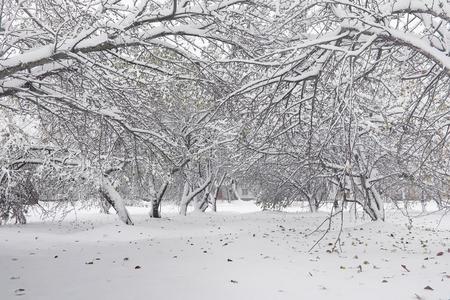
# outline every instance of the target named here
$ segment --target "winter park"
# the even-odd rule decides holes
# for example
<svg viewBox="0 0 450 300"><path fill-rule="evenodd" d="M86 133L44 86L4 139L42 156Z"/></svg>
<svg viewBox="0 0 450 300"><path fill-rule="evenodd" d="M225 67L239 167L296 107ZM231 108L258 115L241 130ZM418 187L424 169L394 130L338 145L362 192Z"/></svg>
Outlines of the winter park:
<svg viewBox="0 0 450 300"><path fill-rule="evenodd" d="M0 0L0 300L107 299L230 300L321 299L450 300L450 1L439 0Z"/></svg>

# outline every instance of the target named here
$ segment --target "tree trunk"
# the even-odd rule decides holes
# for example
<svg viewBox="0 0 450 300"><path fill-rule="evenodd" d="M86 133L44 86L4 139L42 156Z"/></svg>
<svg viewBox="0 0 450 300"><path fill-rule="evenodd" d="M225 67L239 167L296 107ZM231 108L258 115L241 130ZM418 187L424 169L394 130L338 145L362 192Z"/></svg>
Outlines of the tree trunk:
<svg viewBox="0 0 450 300"><path fill-rule="evenodd" d="M111 208L111 204L109 202L108 203L104 197L102 197L100 205L101 205L101 209L100 212L105 214L109 214L109 209Z"/></svg>
<svg viewBox="0 0 450 300"><path fill-rule="evenodd" d="M217 198L221 187L223 183L226 176L226 173L224 173L221 178L218 184L215 184L216 189L215 190L214 194L211 200L212 210L213 212L217 212Z"/></svg>
<svg viewBox="0 0 450 300"><path fill-rule="evenodd" d="M240 194L239 193L237 189L237 186L236 181L233 180L232 183L232 190L237 200L241 200Z"/></svg>
<svg viewBox="0 0 450 300"><path fill-rule="evenodd" d="M209 189L208 191L207 189L201 198L201 200L200 201L198 197L196 200L195 205L195 210L199 212L205 212L208 206L208 201L210 193Z"/></svg>
<svg viewBox="0 0 450 300"><path fill-rule="evenodd" d="M211 182L211 176L209 176L200 187L197 188L190 192L188 191L190 190L188 182L185 182L182 198L180 204L180 215L182 215L186 216L187 212L187 208L190 202L200 193L208 187L208 186Z"/></svg>
<svg viewBox="0 0 450 300"><path fill-rule="evenodd" d="M16 220L15 222L19 224L26 224L26 218L23 210L22 207L19 207L14 211L14 215Z"/></svg>
<svg viewBox="0 0 450 300"><path fill-rule="evenodd" d="M370 217L374 221L380 220L384 221L385 216L384 215L384 203L382 198L377 189L373 186L368 186L367 180L364 174L358 180L365 198L365 202L363 206L364 210Z"/></svg>
<svg viewBox="0 0 450 300"><path fill-rule="evenodd" d="M183 190L182 197L180 204L180 215L182 215L186 216L187 212L187 208L191 199L189 199L187 198L189 193L189 186L188 182L185 182Z"/></svg>
<svg viewBox="0 0 450 300"><path fill-rule="evenodd" d="M161 216L160 209L162 200L165 193L169 184L169 181L165 181L163 185L161 186L160 190L156 196L152 201L151 205L150 217L155 218L161 218Z"/></svg>
<svg viewBox="0 0 450 300"><path fill-rule="evenodd" d="M425 213L426 211L426 205L425 194L423 190L422 189L421 196L421 202L422 212Z"/></svg>
<svg viewBox="0 0 450 300"><path fill-rule="evenodd" d="M160 211L160 203L158 203L157 199L153 199L151 203L151 209L149 215L152 218L161 218Z"/></svg>
<svg viewBox="0 0 450 300"><path fill-rule="evenodd" d="M181 170L190 160L191 159L186 159L178 166L176 166L171 169L169 176L161 187L158 193L152 201L151 204L151 209L149 213L149 216L155 218L161 218L161 203L164 195L167 190L170 180L170 179L173 175Z"/></svg>
<svg viewBox="0 0 450 300"><path fill-rule="evenodd" d="M213 212L217 212L217 194L215 193L211 200L211 209Z"/></svg>
<svg viewBox="0 0 450 300"><path fill-rule="evenodd" d="M103 177L100 183L100 193L105 200L115 209L118 215L123 222L128 225L134 225L130 217L122 197L120 195L112 185L110 181L107 176L103 176Z"/></svg>
<svg viewBox="0 0 450 300"><path fill-rule="evenodd" d="M316 213L317 211L317 206L318 208L316 197L315 199L314 195L311 195L309 199L308 198L309 202L308 200L310 211L312 213Z"/></svg>

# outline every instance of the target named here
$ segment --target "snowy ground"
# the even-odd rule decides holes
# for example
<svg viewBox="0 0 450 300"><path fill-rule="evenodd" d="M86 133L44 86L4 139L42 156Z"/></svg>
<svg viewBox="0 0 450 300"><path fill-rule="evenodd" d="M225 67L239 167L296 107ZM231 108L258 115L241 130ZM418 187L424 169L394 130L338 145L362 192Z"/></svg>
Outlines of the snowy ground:
<svg viewBox="0 0 450 300"><path fill-rule="evenodd" d="M35 221L24 226L0 226L0 299L182 299L365 299L450 299L450 217L441 218L442 214L428 215L415 219L413 228L409 231L406 220L391 211L387 223L346 220L341 238L343 243L338 252L330 252L338 232L331 232L312 252L307 251L324 232L309 233L327 217L325 213L260 212L253 203L245 202L219 203L220 213L177 217L175 207L164 207L165 218L149 220L146 216L147 209L131 208L136 226L125 226L113 215L101 215L94 212L79 212L60 223Z"/></svg>

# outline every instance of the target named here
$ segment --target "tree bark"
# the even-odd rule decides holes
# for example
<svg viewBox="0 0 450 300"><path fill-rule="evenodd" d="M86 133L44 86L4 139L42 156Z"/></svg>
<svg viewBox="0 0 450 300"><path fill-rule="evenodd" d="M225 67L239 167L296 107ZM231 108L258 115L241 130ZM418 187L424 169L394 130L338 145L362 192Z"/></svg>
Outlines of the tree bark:
<svg viewBox="0 0 450 300"><path fill-rule="evenodd" d="M161 203L169 185L170 179L174 174L182 170L183 167L189 163L190 159L186 159L178 166L173 167L170 171L169 177L165 180L164 184L161 186L159 191L154 198L151 203L151 209L149 213L149 216L155 218L161 218Z"/></svg>
<svg viewBox="0 0 450 300"><path fill-rule="evenodd" d="M205 212L208 206L208 200L210 195L210 191L209 190L205 190L205 192L200 200L197 199L195 207L195 210L199 212Z"/></svg>
<svg viewBox="0 0 450 300"><path fill-rule="evenodd" d="M384 221L384 203L382 198L377 189L373 186L368 186L367 180L364 174L357 179L358 183L361 187L363 195L365 198L365 203L362 204L365 212L369 215L373 222L374 221L380 220Z"/></svg>
<svg viewBox="0 0 450 300"><path fill-rule="evenodd" d="M308 200L310 211L312 213L318 212L317 211L318 206L317 201L314 195L310 195L309 199Z"/></svg>
<svg viewBox="0 0 450 300"><path fill-rule="evenodd" d="M100 193L103 198L115 209L118 215L123 222L128 225L134 225L130 217L127 209L123 200L123 199L113 186L107 176L103 176L100 183Z"/></svg>
<svg viewBox="0 0 450 300"><path fill-rule="evenodd" d="M189 204L190 201L187 197L189 193L189 186L188 182L185 182L183 190L182 197L180 204L180 215L182 215L186 216L187 212L187 208Z"/></svg>
<svg viewBox="0 0 450 300"><path fill-rule="evenodd" d="M218 184L215 184L215 191L213 196L211 200L212 211L215 212L217 212L217 198L221 187L225 179L226 175L226 173L224 173L221 178Z"/></svg>
<svg viewBox="0 0 450 300"><path fill-rule="evenodd" d="M236 181L234 179L232 182L232 190L235 195L235 196L237 200L241 200L240 194L238 193Z"/></svg>
<svg viewBox="0 0 450 300"><path fill-rule="evenodd" d="M168 187L169 183L169 181L165 181L163 185L161 186L160 190L156 196L152 201L152 205L150 213L150 217L155 218L161 218L160 207L163 197Z"/></svg>
<svg viewBox="0 0 450 300"><path fill-rule="evenodd" d="M180 214L186 216L187 212L187 208L189 204L194 198L195 197L205 189L206 189L211 182L211 176L209 176L203 183L201 186L195 189L191 192L189 192L190 188L188 182L185 182L183 193L180 206Z"/></svg>

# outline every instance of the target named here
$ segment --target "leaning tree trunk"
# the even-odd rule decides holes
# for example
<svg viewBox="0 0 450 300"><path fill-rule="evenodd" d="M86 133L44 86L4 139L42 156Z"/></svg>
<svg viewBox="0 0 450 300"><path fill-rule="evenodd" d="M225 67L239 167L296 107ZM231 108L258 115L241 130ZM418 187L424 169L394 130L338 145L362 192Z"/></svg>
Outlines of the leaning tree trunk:
<svg viewBox="0 0 450 300"><path fill-rule="evenodd" d="M208 186L211 182L211 176L209 176L204 182L202 185L190 192L189 193L190 190L188 182L185 182L182 197L180 204L180 214L186 216L187 212L187 208L191 201L199 194L208 187Z"/></svg>
<svg viewBox="0 0 450 300"><path fill-rule="evenodd" d="M170 179L173 175L181 170L190 160L191 159L186 159L178 166L174 166L171 170L169 176L161 187L158 193L152 201L151 204L151 209L149 213L149 216L155 218L161 218L161 203L164 195L167 190L170 180Z"/></svg>
<svg viewBox="0 0 450 300"><path fill-rule="evenodd" d="M103 199L101 199L101 204L100 202L101 208L101 213L108 214L109 214L109 209L111 208L111 204L108 201L107 202L103 196Z"/></svg>
<svg viewBox="0 0 450 300"><path fill-rule="evenodd" d="M361 175L358 180L363 194L365 199L365 203L363 205L364 210L370 217L374 221L380 220L384 221L385 218L384 213L384 202L381 196L375 186L369 186L368 179L366 179L365 175Z"/></svg>
<svg viewBox="0 0 450 300"><path fill-rule="evenodd" d="M370 203L371 207L374 212L376 216L376 220L379 220L384 221L385 219L384 203L383 199L375 186L373 186L369 188L371 192L372 197L372 201Z"/></svg>
<svg viewBox="0 0 450 300"><path fill-rule="evenodd" d="M113 186L107 176L103 176L100 183L100 193L103 198L115 209L118 215L123 222L128 225L134 225L130 217L127 209L123 200L123 199Z"/></svg>
<svg viewBox="0 0 450 300"><path fill-rule="evenodd" d="M384 201L379 193L377 188L373 184L375 178L377 178L379 173L376 167L373 167L369 174L363 174L356 178L354 182L358 184L362 191L365 202L363 205L364 210L370 217L374 221L380 220L385 221ZM364 151L359 150L359 157L364 165L368 165L367 160L365 156ZM356 199L356 192L355 197Z"/></svg>
<svg viewBox="0 0 450 300"><path fill-rule="evenodd" d="M442 197L441 192L437 191L437 193L436 197L433 197L434 201L436 204L438 208L438 210L442 210L444 208L443 201Z"/></svg>
<svg viewBox="0 0 450 300"><path fill-rule="evenodd" d="M208 200L210 195L210 191L206 189L202 197L201 198L197 198L196 196L195 207L195 211L200 212L205 212L208 206Z"/></svg>
<svg viewBox="0 0 450 300"><path fill-rule="evenodd" d="M201 212L205 212L207 209L209 205L209 200L208 200L210 196L209 192L208 195L209 196L207 196L205 201L203 203L200 209L201 209Z"/></svg>

